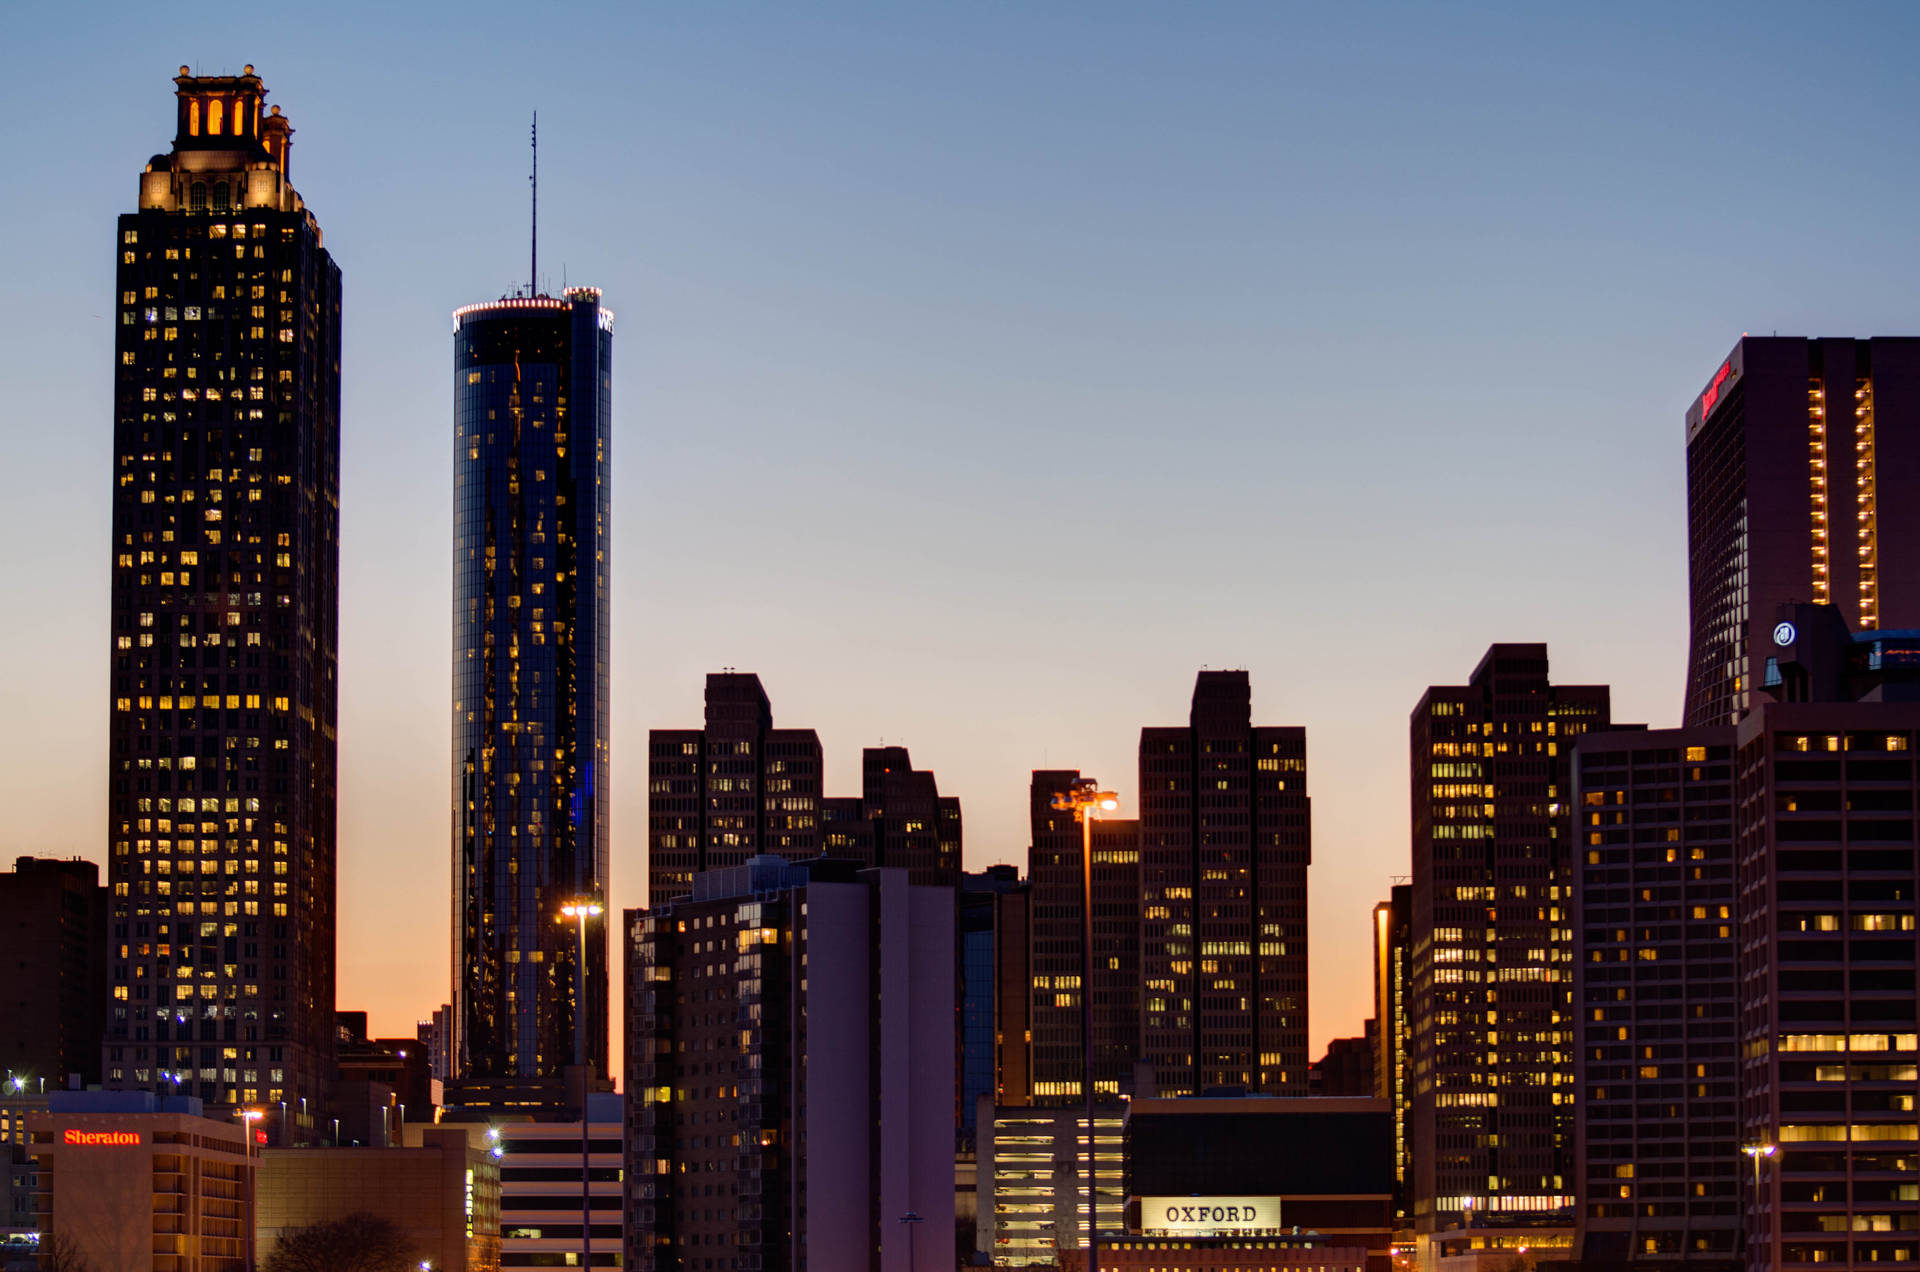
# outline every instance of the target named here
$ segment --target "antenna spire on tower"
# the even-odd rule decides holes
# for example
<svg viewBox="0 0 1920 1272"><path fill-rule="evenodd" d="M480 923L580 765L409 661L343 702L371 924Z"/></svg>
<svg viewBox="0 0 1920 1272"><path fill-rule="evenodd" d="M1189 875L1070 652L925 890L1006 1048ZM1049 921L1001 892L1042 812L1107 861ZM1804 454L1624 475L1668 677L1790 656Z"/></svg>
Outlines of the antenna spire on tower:
<svg viewBox="0 0 1920 1272"><path fill-rule="evenodd" d="M532 206L529 295L538 295L537 250L538 220L538 198L537 193L538 175L537 152L538 142L536 109L533 113L531 138L532 142L532 167L531 178Z"/></svg>

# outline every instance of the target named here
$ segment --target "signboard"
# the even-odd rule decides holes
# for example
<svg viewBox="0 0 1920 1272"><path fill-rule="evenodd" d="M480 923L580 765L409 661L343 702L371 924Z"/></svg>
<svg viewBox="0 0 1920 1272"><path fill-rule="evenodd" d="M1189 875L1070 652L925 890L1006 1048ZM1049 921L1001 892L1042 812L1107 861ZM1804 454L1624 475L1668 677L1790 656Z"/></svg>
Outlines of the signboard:
<svg viewBox="0 0 1920 1272"><path fill-rule="evenodd" d="M1788 621L1781 621L1774 629L1773 635L1774 643L1780 647L1788 647L1793 645L1797 639L1797 631L1794 625Z"/></svg>
<svg viewBox="0 0 1920 1272"><path fill-rule="evenodd" d="M69 1146L136 1146L142 1143L141 1134L137 1132L119 1131L87 1131L67 1128L62 1135L62 1143Z"/></svg>
<svg viewBox="0 0 1920 1272"><path fill-rule="evenodd" d="M1159 1197L1140 1197L1139 1221L1142 1233L1150 1235L1207 1236L1256 1231L1275 1231L1281 1227L1281 1209L1279 1196Z"/></svg>

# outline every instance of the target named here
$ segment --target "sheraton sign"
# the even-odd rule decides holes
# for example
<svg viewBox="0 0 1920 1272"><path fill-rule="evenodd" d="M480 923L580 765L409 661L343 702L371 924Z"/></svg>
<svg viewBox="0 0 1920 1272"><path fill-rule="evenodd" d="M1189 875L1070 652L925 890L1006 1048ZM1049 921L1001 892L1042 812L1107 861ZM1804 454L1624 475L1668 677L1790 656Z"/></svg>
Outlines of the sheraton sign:
<svg viewBox="0 0 1920 1272"><path fill-rule="evenodd" d="M1277 1230L1280 1226L1280 1200L1278 1196L1230 1197L1141 1197L1139 1223L1143 1233L1196 1236L1253 1230Z"/></svg>
<svg viewBox="0 0 1920 1272"><path fill-rule="evenodd" d="M118 1131L89 1131L67 1128L62 1135L62 1143L69 1146L137 1146L143 1142L140 1132Z"/></svg>

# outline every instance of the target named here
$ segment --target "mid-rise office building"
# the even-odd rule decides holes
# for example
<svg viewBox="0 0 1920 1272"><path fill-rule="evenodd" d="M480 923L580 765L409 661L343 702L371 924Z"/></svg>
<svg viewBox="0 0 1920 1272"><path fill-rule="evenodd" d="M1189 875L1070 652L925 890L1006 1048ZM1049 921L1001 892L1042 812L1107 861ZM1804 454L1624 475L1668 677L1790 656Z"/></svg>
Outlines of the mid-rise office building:
<svg viewBox="0 0 1920 1272"><path fill-rule="evenodd" d="M1412 1212L1419 1237L1433 1255L1501 1248L1469 1228L1537 1229L1502 1239L1538 1252L1572 1244L1574 1027L1571 992L1571 756L1577 738L1610 722L1610 695L1606 686L1565 686L1550 682L1547 649L1541 644L1492 645L1465 685L1431 687L1411 715L1412 831Z"/></svg>
<svg viewBox="0 0 1920 1272"><path fill-rule="evenodd" d="M341 276L313 215L290 183L291 126L250 66L237 76L196 76L183 67L176 81L176 133L169 152L152 157L139 179L138 209L118 220L108 799L111 979L103 1076L108 1087L152 1089L180 1074L183 1088L216 1103L321 1101L333 1068Z"/></svg>
<svg viewBox="0 0 1920 1272"><path fill-rule="evenodd" d="M1084 1057L1081 994L1085 926L1083 828L1073 811L1053 808L1054 798L1067 792L1082 777L1077 770L1035 770L1030 783L1029 924L1031 1075L1030 1102L1043 1105L1083 1104ZM1132 1091L1140 1043L1141 973L1139 930L1141 915L1139 824L1136 820L1095 818L1092 824L1093 961L1091 987L1095 1099L1113 1101Z"/></svg>
<svg viewBox="0 0 1920 1272"><path fill-rule="evenodd" d="M1914 813L1920 792L1914 757L1920 742L1920 631L1849 630L1837 607L1792 606L1776 651L1782 684L1738 724L1734 746L1741 1145L1772 1145L1744 1174L1746 1265L1772 1268L1859 1267L1920 1259L1920 1129L1915 1116L1920 1029L1916 1021L1916 847Z"/></svg>
<svg viewBox="0 0 1920 1272"><path fill-rule="evenodd" d="M962 841L962 817L958 797L941 797L933 773L914 769L906 747L887 746L864 749L862 759L862 794L858 797L827 797L820 802L824 852L830 855L883 867L908 869L915 885L953 887L959 883Z"/></svg>
<svg viewBox="0 0 1920 1272"><path fill-rule="evenodd" d="M496 1127L500 1158L501 1270L534 1268L619 1266L624 1246L623 1148L624 1099L614 1092L596 1092L587 1096L589 1117L583 1161L582 1126L578 1120L545 1122L504 1121Z"/></svg>
<svg viewBox="0 0 1920 1272"><path fill-rule="evenodd" d="M1412 893L1411 884L1395 884L1388 899L1374 908L1374 1096L1387 1102L1393 1117L1395 1200L1396 1218L1404 1223L1408 1215L1408 1190L1412 1182L1408 1114L1411 1097L1411 1047Z"/></svg>
<svg viewBox="0 0 1920 1272"><path fill-rule="evenodd" d="M283 1238L301 1229L364 1214L392 1222L420 1258L421 1266L440 1272L498 1272L502 1267L500 1232L500 1166L484 1129L476 1124L413 1125L389 1147L267 1148L258 1153L255 1249L260 1263L269 1261Z"/></svg>
<svg viewBox="0 0 1920 1272"><path fill-rule="evenodd" d="M78 1075L83 1083L99 1083L103 1023L108 981L108 901L94 862L20 857L12 871L0 871L0 1003L0 1077L22 1079L23 1089L66 1086L68 1075ZM0 1087L0 1098L17 1093L9 1087Z"/></svg>
<svg viewBox="0 0 1920 1272"><path fill-rule="evenodd" d="M39 1229L45 1246L57 1242L77 1260L69 1265L128 1272L245 1272L254 1265L252 1245L257 1158L250 1138L266 1135L237 1118L205 1116L203 1103L195 1096L159 1097L149 1091L53 1092L47 1112L31 1118L32 1153L37 1162Z"/></svg>
<svg viewBox="0 0 1920 1272"><path fill-rule="evenodd" d="M1140 1058L1151 1064L1156 1091L1166 1096L1234 1086L1263 1094L1305 1094L1308 1086L1307 1021L1307 877L1311 848L1305 729L1251 725L1250 682L1245 671L1201 671L1198 676L1187 726L1143 728L1139 753L1140 952L1143 997Z"/></svg>
<svg viewBox="0 0 1920 1272"><path fill-rule="evenodd" d="M1575 1061L1577 1254L1587 1269L1692 1267L1728 1272L1738 1267L1741 1187L1746 1165L1739 1151L1739 1013L1735 862L1734 731L1726 725L1692 729L1587 733L1575 742L1572 798L1576 812L1573 970L1578 1038Z"/></svg>
<svg viewBox="0 0 1920 1272"><path fill-rule="evenodd" d="M874 866L908 868L916 885L954 888L959 884L963 819L958 798L940 796L933 773L914 769L906 747L870 747L863 753L860 797L825 797L821 743L814 729L774 729L770 701L756 674L727 671L706 677L704 729L649 732L649 905L658 906L686 895L696 872L734 867L759 854L800 862L823 854Z"/></svg>
<svg viewBox="0 0 1920 1272"><path fill-rule="evenodd" d="M1686 725L1731 725L1759 700L1779 605L1795 602L1831 604L1858 630L1920 628L1920 338L1816 339L1743 336L1686 413L1692 632L1685 709Z"/></svg>
<svg viewBox="0 0 1920 1272"><path fill-rule="evenodd" d="M599 1075L608 1073L607 925L598 919L586 925L584 1002L575 1001L581 943L573 924L560 922L563 905L608 896L611 355L614 319L595 288L578 287L559 297L529 293L455 311L453 785L454 1062L459 1079L492 1085L508 1079L550 1083L576 1062L576 1031L584 1031L585 1059Z"/></svg>
<svg viewBox="0 0 1920 1272"><path fill-rule="evenodd" d="M827 858L795 863L765 854L731 869L695 874L691 894L665 905L627 912L627 1266L641 1270L743 1267L810 1269L932 1267L953 1248L948 1216L954 1199L955 905L953 889L913 885L904 869L877 869ZM910 1211L928 1222L901 1224Z"/></svg>
<svg viewBox="0 0 1920 1272"><path fill-rule="evenodd" d="M758 854L800 861L820 854L820 806L824 794L822 749L816 731L809 729L774 729L770 701L757 675L727 671L706 676L704 729L687 730L653 729L649 735L648 904L657 908L690 893L696 873L740 865Z"/></svg>

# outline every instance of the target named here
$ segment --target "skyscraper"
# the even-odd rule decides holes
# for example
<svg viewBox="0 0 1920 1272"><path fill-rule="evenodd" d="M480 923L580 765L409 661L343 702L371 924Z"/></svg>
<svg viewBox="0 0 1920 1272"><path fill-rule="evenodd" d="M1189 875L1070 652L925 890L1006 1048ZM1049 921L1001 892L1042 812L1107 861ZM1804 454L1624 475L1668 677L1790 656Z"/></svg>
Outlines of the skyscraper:
<svg viewBox="0 0 1920 1272"><path fill-rule="evenodd" d="M184 66L176 80L176 133L170 153L153 156L140 178L138 209L118 220L109 811L112 973L104 1064L107 1086L151 1088L164 1081L213 1102L321 1103L332 1071L335 958L335 761L341 276L288 172L292 129L250 66L239 76L194 76Z"/></svg>
<svg viewBox="0 0 1920 1272"><path fill-rule="evenodd" d="M453 738L455 1066L463 1081L553 1080L574 1062L577 1013L585 1013L586 1058L598 1075L607 1075L607 945L605 920L587 925L585 1004L574 1002L579 942L574 926L560 923L562 905L579 898L606 899L608 882L609 592L612 313L601 305L598 289L581 287L555 296L519 295L456 310Z"/></svg>
<svg viewBox="0 0 1920 1272"><path fill-rule="evenodd" d="M908 868L916 885L956 887L960 877L962 821L959 799L940 796L934 774L914 769L906 747L870 747L863 752L861 796L825 798L821 743L813 729L774 729L769 699L757 675L728 670L706 677L704 730L651 730L649 737L649 906L657 906L687 894L694 873L738 865L758 854L799 862L825 853L867 865Z"/></svg>
<svg viewBox="0 0 1920 1272"><path fill-rule="evenodd" d="M1039 770L1031 774L1029 884L1031 1087L1027 1093L1004 1092L1002 1099L1012 1104L1020 1093L1039 1106L1078 1106L1084 1102L1081 994L1083 927L1083 829L1073 812L1053 808L1053 798L1068 791L1081 776L1077 770ZM1139 1057L1141 992L1139 823L1133 819L1093 820L1093 906L1092 1017L1095 1098L1118 1101L1122 1092L1133 1094L1133 1066Z"/></svg>
<svg viewBox="0 0 1920 1272"><path fill-rule="evenodd" d="M1459 1234L1474 1222L1564 1227L1555 1237L1522 1232L1512 1240L1537 1251L1570 1244L1572 1217L1573 1022L1570 989L1570 762L1574 739L1610 722L1608 687L1554 685L1549 681L1547 648L1539 644L1495 644L1464 686L1432 686L1411 715L1412 835L1412 1210L1417 1233L1451 1253L1472 1239Z"/></svg>
<svg viewBox="0 0 1920 1272"><path fill-rule="evenodd" d="M1687 726L1732 724L1755 703L1754 689L1764 686L1780 605L1793 602L1832 603L1858 629L1920 627L1920 338L1822 339L1742 337L1686 414L1692 631L1685 709Z"/></svg>
<svg viewBox="0 0 1920 1272"><path fill-rule="evenodd" d="M1739 1153L1739 1019L1732 727L1713 726L1695 729L1588 733L1575 743L1574 788L1575 961L1577 1229L1582 1243L1575 1253L1588 1268L1697 1266L1727 1272L1738 1266L1739 1203L1746 1166Z"/></svg>
<svg viewBox="0 0 1920 1272"><path fill-rule="evenodd" d="M1257 1093L1303 1095L1308 1091L1307 1018L1307 880L1311 840L1304 728L1251 726L1250 681L1246 671L1203 671L1198 674L1188 726L1143 728L1139 753L1141 890L1142 1058L1151 1063L1159 1095L1197 1094L1210 1088L1241 1087Z"/></svg>
<svg viewBox="0 0 1920 1272"><path fill-rule="evenodd" d="M726 671L705 678L705 729L681 730L654 729L649 733L649 797L648 906L657 907L689 893L696 872L739 865L755 855L769 854L796 861L818 855L821 841L822 753L817 733L810 729L773 729L770 701L756 674Z"/></svg>

